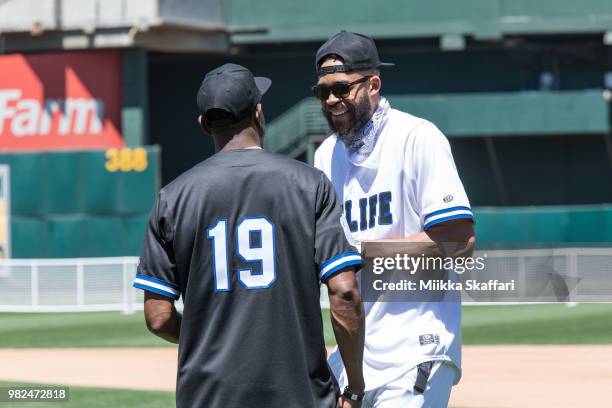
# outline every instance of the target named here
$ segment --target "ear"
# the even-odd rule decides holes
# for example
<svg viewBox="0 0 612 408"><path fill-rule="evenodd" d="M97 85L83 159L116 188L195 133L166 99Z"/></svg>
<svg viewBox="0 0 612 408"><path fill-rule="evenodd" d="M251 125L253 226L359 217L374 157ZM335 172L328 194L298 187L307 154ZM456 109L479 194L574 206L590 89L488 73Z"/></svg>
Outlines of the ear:
<svg viewBox="0 0 612 408"><path fill-rule="evenodd" d="M260 124L261 124L262 113L262 107L261 103L258 103L254 112L254 117L257 123Z"/></svg>
<svg viewBox="0 0 612 408"><path fill-rule="evenodd" d="M210 127L205 123L207 122L203 119L202 115L199 115L197 120L202 129L206 132L210 134L212 134Z"/></svg>
<svg viewBox="0 0 612 408"><path fill-rule="evenodd" d="M381 81L380 77L375 75L371 77L369 83L370 83L369 90L368 90L370 95L374 95L380 93L381 87Z"/></svg>

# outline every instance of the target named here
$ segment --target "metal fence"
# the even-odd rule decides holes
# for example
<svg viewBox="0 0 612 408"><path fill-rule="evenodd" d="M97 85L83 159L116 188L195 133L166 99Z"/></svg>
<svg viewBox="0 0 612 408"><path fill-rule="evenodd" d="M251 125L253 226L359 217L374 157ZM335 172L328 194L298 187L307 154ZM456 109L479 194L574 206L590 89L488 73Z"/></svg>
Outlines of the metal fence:
<svg viewBox="0 0 612 408"><path fill-rule="evenodd" d="M555 303L612 303L612 248L601 244L599 246L585 247L572 247L477 251L474 256L485 256L486 268L478 278L482 281L489 279L497 279L502 282L514 279L516 283L516 290L511 293L479 293L475 296L471 296L464 292L462 296L463 303L479 305L492 304Z"/></svg>
<svg viewBox="0 0 612 408"><path fill-rule="evenodd" d="M129 313L143 308L143 292L132 287L138 259L137 257L118 257L114 258L41 259L6 259L0 261L0 312L64 312L87 311L121 311Z"/></svg>
<svg viewBox="0 0 612 408"><path fill-rule="evenodd" d="M112 258L44 259L0 259L0 312L74 312L97 311L119 311L130 313L143 308L143 291L132 287L138 261L138 257L116 257ZM530 299L530 293L551 284L533 277L550 275L548 271L553 270L579 284L573 286L564 302L608 302L612 301L612 248L559 248L555 249L534 249L477 251L476 256L487 255L487 274L501 279L514 276L530 285L521 287L518 299ZM321 291L321 306L326 309L329 305L324 284ZM486 298L474 303L470 297L462 296L466 304L489 304ZM512 298L507 302L498 298L494 303L517 304L516 298ZM539 283L542 287L536 288Z"/></svg>

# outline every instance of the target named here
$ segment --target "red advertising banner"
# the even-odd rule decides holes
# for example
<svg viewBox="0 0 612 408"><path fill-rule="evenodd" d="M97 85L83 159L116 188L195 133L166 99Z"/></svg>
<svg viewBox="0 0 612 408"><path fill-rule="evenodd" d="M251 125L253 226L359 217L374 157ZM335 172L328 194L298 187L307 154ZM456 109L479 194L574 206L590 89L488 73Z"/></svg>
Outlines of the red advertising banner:
<svg viewBox="0 0 612 408"><path fill-rule="evenodd" d="M121 57L118 51L88 51L50 54L12 54L0 57L0 150L8 151L15 150L94 149L124 146L120 130L121 104Z"/></svg>

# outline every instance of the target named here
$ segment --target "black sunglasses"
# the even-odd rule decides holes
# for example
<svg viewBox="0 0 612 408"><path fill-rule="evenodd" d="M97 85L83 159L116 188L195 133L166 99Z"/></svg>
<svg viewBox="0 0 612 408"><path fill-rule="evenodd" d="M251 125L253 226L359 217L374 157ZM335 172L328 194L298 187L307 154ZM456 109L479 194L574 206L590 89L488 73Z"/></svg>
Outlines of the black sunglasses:
<svg viewBox="0 0 612 408"><path fill-rule="evenodd" d="M312 90L315 97L322 101L326 101L332 92L337 98L344 99L349 96L352 86L366 81L373 76L365 76L352 82L337 82L330 85L321 84L313 86Z"/></svg>

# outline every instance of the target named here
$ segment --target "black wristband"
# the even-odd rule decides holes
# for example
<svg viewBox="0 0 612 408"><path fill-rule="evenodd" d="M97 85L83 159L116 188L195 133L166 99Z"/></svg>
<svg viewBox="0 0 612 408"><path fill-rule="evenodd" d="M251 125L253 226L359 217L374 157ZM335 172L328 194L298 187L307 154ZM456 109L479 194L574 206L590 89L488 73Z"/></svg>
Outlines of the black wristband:
<svg viewBox="0 0 612 408"><path fill-rule="evenodd" d="M357 394L352 392L348 386L346 386L342 394L343 396L344 397L352 401L362 401L365 393Z"/></svg>

